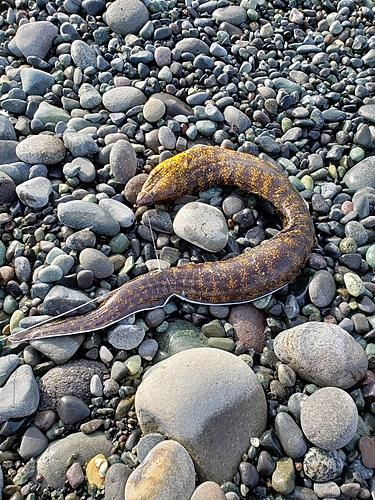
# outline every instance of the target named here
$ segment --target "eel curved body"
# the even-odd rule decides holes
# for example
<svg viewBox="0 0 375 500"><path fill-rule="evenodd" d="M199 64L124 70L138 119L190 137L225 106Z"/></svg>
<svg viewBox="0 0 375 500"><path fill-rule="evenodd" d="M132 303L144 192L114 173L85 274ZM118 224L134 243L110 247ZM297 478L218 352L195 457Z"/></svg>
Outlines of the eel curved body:
<svg viewBox="0 0 375 500"><path fill-rule="evenodd" d="M257 157L212 146L196 146L161 163L152 171L137 199L137 204L144 205L169 203L185 194L199 191L215 185L232 185L259 195L274 206L283 224L283 229L275 236L249 251L223 261L192 264L147 273L127 282L115 291L95 310L85 315L69 317L65 319L19 331L8 337L13 341L27 340L88 332L100 329L115 323L133 313L162 306L174 295L191 302L214 305L235 304L252 301L279 289L291 281L308 259L315 240L314 226L305 202L285 176L273 165Z"/></svg>

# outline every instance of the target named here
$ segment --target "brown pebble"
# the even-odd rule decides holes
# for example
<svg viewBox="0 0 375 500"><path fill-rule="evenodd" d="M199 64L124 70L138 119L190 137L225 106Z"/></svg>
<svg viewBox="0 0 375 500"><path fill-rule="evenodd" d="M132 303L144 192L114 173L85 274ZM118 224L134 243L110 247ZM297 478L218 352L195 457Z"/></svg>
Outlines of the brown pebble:
<svg viewBox="0 0 375 500"><path fill-rule="evenodd" d="M83 473L82 468L79 462L74 462L69 468L66 473L66 479L67 477L69 483L73 489L77 489L84 480L84 476Z"/></svg>
<svg viewBox="0 0 375 500"><path fill-rule="evenodd" d="M43 431L45 431L52 427L56 417L54 412L51 410L45 410L47 411L42 411L36 414L34 418L34 426Z"/></svg>
<svg viewBox="0 0 375 500"><path fill-rule="evenodd" d="M296 470L296 471L300 472L303 468L303 464L300 462L296 462L295 461L294 466Z"/></svg>
<svg viewBox="0 0 375 500"><path fill-rule="evenodd" d="M323 321L326 323L335 324L337 324L337 321L335 317L331 315L327 315L324 319Z"/></svg>
<svg viewBox="0 0 375 500"><path fill-rule="evenodd" d="M109 257L109 258L112 263L114 267L114 272L118 272L122 268L124 264L126 259L124 255L118 254L114 254L110 256Z"/></svg>
<svg viewBox="0 0 375 500"><path fill-rule="evenodd" d="M347 200L348 201L344 201L341 205L341 211L342 211L345 216L353 210L353 204L351 201Z"/></svg>
<svg viewBox="0 0 375 500"><path fill-rule="evenodd" d="M259 352L261 352L265 346L266 342L266 337L264 331L266 325L264 313L250 304L245 304L241 305L237 305L232 307L227 321L232 325L235 331L233 338L235 342L240 342L248 349L252 348Z"/></svg>
<svg viewBox="0 0 375 500"><path fill-rule="evenodd" d="M97 419L93 419L93 420L83 423L80 427L80 431L86 434L90 434L94 432L99 429L102 425L103 424L103 420Z"/></svg>
<svg viewBox="0 0 375 500"><path fill-rule="evenodd" d="M365 436L360 438L358 445L362 456L362 462L365 467L371 468L375 468L375 440L367 436Z"/></svg>
<svg viewBox="0 0 375 500"><path fill-rule="evenodd" d="M218 484L212 481L206 481L199 486L194 492L190 500L225 500L226 497L224 492Z"/></svg>
<svg viewBox="0 0 375 500"><path fill-rule="evenodd" d="M79 288L85 289L90 288L93 282L94 276L93 272L90 270L82 270L77 273L77 284Z"/></svg>
<svg viewBox="0 0 375 500"><path fill-rule="evenodd" d="M6 266L6 265L0 267L0 285L5 285L11 280L14 278L14 269L10 266Z"/></svg>
<svg viewBox="0 0 375 500"><path fill-rule="evenodd" d="M124 195L127 201L133 204L135 204L138 193L141 191L142 187L146 180L147 180L148 176L147 174L142 173L135 176L128 181L125 187L124 191Z"/></svg>

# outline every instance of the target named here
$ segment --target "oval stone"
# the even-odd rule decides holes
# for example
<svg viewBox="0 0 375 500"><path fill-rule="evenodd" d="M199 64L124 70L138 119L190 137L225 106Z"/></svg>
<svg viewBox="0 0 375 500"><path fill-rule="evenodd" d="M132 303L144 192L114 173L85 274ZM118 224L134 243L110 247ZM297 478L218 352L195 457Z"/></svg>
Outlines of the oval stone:
<svg viewBox="0 0 375 500"><path fill-rule="evenodd" d="M54 136L41 134L37 136L29 136L18 144L16 148L16 154L21 161L32 164L36 164L41 163L47 165L55 164L60 162L64 159L66 151L65 147L62 141Z"/></svg>
<svg viewBox="0 0 375 500"><path fill-rule="evenodd" d="M284 331L278 334L274 341L274 352L282 362L287 364L303 378L322 387L331 386L346 389L352 387L365 375L368 363L366 353L359 343L347 332L339 326L331 324L314 322L304 324Z"/></svg>

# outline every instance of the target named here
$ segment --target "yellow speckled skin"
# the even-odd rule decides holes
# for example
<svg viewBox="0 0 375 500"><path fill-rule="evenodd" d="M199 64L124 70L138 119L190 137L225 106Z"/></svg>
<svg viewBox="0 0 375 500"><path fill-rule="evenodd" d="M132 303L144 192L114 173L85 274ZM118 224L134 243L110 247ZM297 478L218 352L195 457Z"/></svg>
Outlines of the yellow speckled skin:
<svg viewBox="0 0 375 500"><path fill-rule="evenodd" d="M197 146L162 162L153 170L138 197L138 204L169 203L184 194L196 192L215 185L236 185L246 191L256 193L274 205L283 223L283 229L275 236L250 251L224 261L193 264L148 273L126 283L116 290L95 310L83 316L77 316L15 333L10 339L16 341L88 332L110 325L135 312L162 306L174 295L189 301L205 304L232 304L251 301L281 288L293 279L309 257L315 238L313 223L305 202L284 175L270 163L253 156L211 146Z"/></svg>

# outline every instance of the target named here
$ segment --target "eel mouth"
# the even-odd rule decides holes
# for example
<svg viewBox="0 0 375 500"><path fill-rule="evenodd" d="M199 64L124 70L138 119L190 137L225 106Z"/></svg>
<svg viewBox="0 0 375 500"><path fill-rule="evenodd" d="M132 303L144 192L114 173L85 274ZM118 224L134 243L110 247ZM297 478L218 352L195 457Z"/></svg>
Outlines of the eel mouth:
<svg viewBox="0 0 375 500"><path fill-rule="evenodd" d="M136 203L141 206L153 204L154 200L154 196L149 192L146 192L142 191L137 195Z"/></svg>

